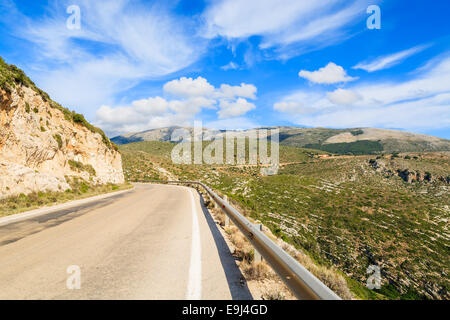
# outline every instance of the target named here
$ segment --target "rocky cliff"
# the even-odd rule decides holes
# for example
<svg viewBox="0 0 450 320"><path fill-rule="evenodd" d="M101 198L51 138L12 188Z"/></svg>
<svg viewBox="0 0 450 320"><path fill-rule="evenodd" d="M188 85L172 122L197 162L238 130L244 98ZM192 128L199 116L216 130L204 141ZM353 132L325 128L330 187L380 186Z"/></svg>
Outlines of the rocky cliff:
<svg viewBox="0 0 450 320"><path fill-rule="evenodd" d="M82 115L71 112L50 99L46 93L37 88L34 84L22 71L11 65L6 64L0 57L0 197L4 197L9 195L37 191L63 191L69 189L68 179L73 176L80 177L95 184L113 183L119 184L124 182L121 157L118 151L100 129L94 127L87 122Z"/></svg>

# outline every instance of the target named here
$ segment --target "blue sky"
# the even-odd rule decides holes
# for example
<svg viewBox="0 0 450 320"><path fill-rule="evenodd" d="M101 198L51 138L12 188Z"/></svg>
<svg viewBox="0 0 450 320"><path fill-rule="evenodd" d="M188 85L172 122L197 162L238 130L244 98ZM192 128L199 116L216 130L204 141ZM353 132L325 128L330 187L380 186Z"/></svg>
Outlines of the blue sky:
<svg viewBox="0 0 450 320"><path fill-rule="evenodd" d="M69 108L85 114L90 121L104 129L110 136L170 125L192 125L193 119L202 120L205 127L234 129L274 125L291 125L334 128L363 127L393 128L450 138L450 23L447 16L450 11L450 1L428 1L334 0L312 1L291 0L201 1L87 1L22 1L0 0L0 55L8 62L20 67L55 100ZM381 10L381 29L368 29L366 23L370 15L365 11L369 5L378 5ZM66 11L71 4L80 7L80 29L67 28L69 15Z"/></svg>

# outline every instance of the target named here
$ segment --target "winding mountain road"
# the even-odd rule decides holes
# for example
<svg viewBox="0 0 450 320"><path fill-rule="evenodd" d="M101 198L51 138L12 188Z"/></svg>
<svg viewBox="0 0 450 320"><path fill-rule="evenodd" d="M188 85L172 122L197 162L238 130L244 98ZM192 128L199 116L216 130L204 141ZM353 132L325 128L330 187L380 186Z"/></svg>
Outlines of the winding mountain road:
<svg viewBox="0 0 450 320"><path fill-rule="evenodd" d="M136 184L133 190L106 198L75 205L18 220L0 221L0 299L252 299L249 289L240 283L241 274L217 226L202 205L199 195L194 189L178 186L147 184ZM77 279L80 280L80 289L76 288Z"/></svg>

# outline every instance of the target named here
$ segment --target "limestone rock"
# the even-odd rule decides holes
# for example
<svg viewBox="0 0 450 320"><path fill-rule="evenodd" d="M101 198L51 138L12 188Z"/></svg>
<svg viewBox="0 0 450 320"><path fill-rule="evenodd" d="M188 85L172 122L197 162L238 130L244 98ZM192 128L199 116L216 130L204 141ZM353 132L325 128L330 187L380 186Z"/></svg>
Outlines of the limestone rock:
<svg viewBox="0 0 450 320"><path fill-rule="evenodd" d="M119 153L104 142L102 137L99 133L90 131L86 126L67 119L61 110L53 107L38 92L26 86L19 85L10 92L0 89L0 197L36 191L63 191L70 188L65 176L77 176L96 184L114 183L119 184L124 182L121 157Z"/></svg>

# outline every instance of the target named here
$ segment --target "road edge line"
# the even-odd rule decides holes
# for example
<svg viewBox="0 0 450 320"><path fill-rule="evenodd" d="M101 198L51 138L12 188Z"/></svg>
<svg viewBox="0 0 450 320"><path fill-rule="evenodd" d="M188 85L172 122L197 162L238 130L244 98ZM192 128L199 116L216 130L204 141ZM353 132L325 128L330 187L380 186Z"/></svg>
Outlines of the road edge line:
<svg viewBox="0 0 450 320"><path fill-rule="evenodd" d="M200 229L199 225L198 212L196 208L196 204L193 191L190 187L189 189L191 197L192 225L192 235L191 252L189 272L187 289L186 296L186 300L200 300L202 292L202 266L201 257L202 259L201 250Z"/></svg>

